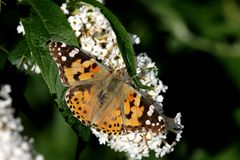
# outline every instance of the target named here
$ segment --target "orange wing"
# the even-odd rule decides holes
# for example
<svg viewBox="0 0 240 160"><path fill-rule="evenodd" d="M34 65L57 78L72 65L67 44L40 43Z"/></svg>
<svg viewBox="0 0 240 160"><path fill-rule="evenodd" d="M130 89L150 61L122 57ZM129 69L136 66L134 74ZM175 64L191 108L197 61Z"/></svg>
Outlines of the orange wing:
<svg viewBox="0 0 240 160"><path fill-rule="evenodd" d="M161 106L154 105L149 102L136 90L129 85L124 83L123 87L123 91L125 96L124 99L124 104L122 109L123 115L123 123L126 130L132 130L130 131L139 130L143 130L148 131L150 130L157 133L160 132L164 132L165 128L165 124L163 112L161 108Z"/></svg>
<svg viewBox="0 0 240 160"><path fill-rule="evenodd" d="M95 82L77 86L73 87L69 89L66 95L66 101L74 116L78 118L84 125L91 125L99 131L101 130L101 131L110 135L113 134L115 135L120 133L122 129L122 124L123 120L122 119L121 104L120 100L117 95L109 94L110 96L104 97L107 99L100 98L100 96L103 91L106 87L104 86L104 82L103 82L97 81L99 82Z"/></svg>
<svg viewBox="0 0 240 160"><path fill-rule="evenodd" d="M111 102L103 107L103 109L97 105L93 112L97 109L98 114L93 114L93 118L97 116L96 120L92 120L94 127L100 131L101 130L109 135L114 134L114 135L123 133L126 131L137 131L135 130L144 131L150 131L157 133L161 132L162 133L166 132L166 121L165 123L166 116L164 115L161 107L157 105L152 104L148 101L136 90L129 85L123 82L118 86L121 86L117 90L118 92L111 91L110 93L112 96L111 98L110 96ZM100 90L96 92L99 93ZM97 97L93 99L97 99Z"/></svg>
<svg viewBox="0 0 240 160"><path fill-rule="evenodd" d="M90 56L79 49L61 42L53 42L49 43L49 48L50 52L58 67L61 80L62 80L63 84L70 86L81 84L83 84L86 82L100 80L104 77L108 76L109 74L107 68L105 68L94 59Z"/></svg>
<svg viewBox="0 0 240 160"><path fill-rule="evenodd" d="M93 94L95 90L95 89L93 84L85 84L87 85L76 86L72 88L69 89L66 94L66 101L68 106L71 110L74 116L80 120L84 125L88 125L91 124L92 114L93 110L93 106L90 105L89 100L90 102L93 97Z"/></svg>
<svg viewBox="0 0 240 160"><path fill-rule="evenodd" d="M137 91L129 85L123 82L120 82L113 91L105 92L105 95L101 94L105 91L107 85L106 80L76 86L69 89L66 95L67 106L68 105L72 111L74 116L78 118L84 125L91 125L99 131L101 131L110 135L115 135L120 134L125 132L123 131L133 131L137 130L144 131L148 131L150 130L156 133L162 133L166 131L166 126L165 117L162 112L161 108L157 109L158 106L154 106L150 103Z"/></svg>
<svg viewBox="0 0 240 160"><path fill-rule="evenodd" d="M104 111L97 119L93 121L93 127L97 129L99 131L101 131L108 134L109 135L116 135L120 134L123 130L123 122L121 108L121 103L119 99L118 98L117 100L118 96L116 96L107 107Z"/></svg>

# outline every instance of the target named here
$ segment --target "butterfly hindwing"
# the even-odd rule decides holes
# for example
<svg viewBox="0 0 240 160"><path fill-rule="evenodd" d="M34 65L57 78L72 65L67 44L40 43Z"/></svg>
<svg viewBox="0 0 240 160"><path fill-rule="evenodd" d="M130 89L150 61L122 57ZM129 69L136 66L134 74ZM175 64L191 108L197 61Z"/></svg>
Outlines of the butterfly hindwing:
<svg viewBox="0 0 240 160"><path fill-rule="evenodd" d="M77 86L75 86L69 89L66 94L66 101L68 106L71 110L74 116L80 120L84 125L90 125L91 123L92 115L94 107L95 106L91 106L91 103L88 103L92 100L93 96L93 93L95 90L94 84L90 84L92 83L83 85Z"/></svg>
<svg viewBox="0 0 240 160"><path fill-rule="evenodd" d="M123 122L121 108L121 103L118 98L114 98L108 106L105 107L107 107L106 110L104 110L102 114L98 115L98 117L93 123L93 127L100 131L100 130L103 132L108 134L109 135L117 135L121 133L123 129Z"/></svg>
<svg viewBox="0 0 240 160"><path fill-rule="evenodd" d="M84 125L91 125L96 129L105 133L109 135L116 135L122 132L122 126L123 122L122 117L121 107L123 104L119 97L121 94L117 93L121 88L122 82L116 85L120 87L113 86L117 88L110 91L107 91L108 84L112 77L110 77L102 81L93 82L72 87L68 91L66 95L66 101L74 116L78 118Z"/></svg>

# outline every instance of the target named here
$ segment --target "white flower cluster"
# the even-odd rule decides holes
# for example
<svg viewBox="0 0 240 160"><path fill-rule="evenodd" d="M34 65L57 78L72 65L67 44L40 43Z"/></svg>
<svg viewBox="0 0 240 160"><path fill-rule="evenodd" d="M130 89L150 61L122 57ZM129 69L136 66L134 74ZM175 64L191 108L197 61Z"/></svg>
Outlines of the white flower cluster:
<svg viewBox="0 0 240 160"><path fill-rule="evenodd" d="M20 69L22 69L28 72L33 73L40 74L41 72L41 71L38 65L33 63L34 62L30 59L24 59L26 60L21 62L23 63L20 64Z"/></svg>
<svg viewBox="0 0 240 160"><path fill-rule="evenodd" d="M99 8L95 8L90 5L83 3L81 7L78 9L76 9L75 13L82 13L80 14L69 15L68 20L71 26L79 40L81 45L82 45L81 48L86 51L97 57L98 59L102 61L104 65L108 66L114 69L118 69L126 67L125 66L121 53L117 44L116 36L112 29L110 24L105 18L103 14L101 13ZM66 8L67 4L63 4L62 7L61 7L65 14L69 13Z"/></svg>
<svg viewBox="0 0 240 160"><path fill-rule="evenodd" d="M100 132L95 129L96 128L91 128L92 132L95 136L99 138L99 143L102 144L107 144L108 146L116 151L129 153L128 154L130 159L141 159L144 157L148 157L149 155L150 150L154 150L156 158L157 157L162 157L166 154L171 152L174 150L173 145L174 147L179 140L180 140L182 131L180 130L172 130L172 132L176 134L176 136L175 141L174 141L170 144L168 143L166 139L167 137L167 133L162 134L158 134L151 132L153 131L147 131L149 132L143 131L129 132L119 135L113 135L109 137L106 133ZM179 127L182 127L180 117L181 119L181 115L179 112L174 119L170 119L169 121L173 121L173 123Z"/></svg>
<svg viewBox="0 0 240 160"><path fill-rule="evenodd" d="M82 49L85 50L103 62L103 64L111 68L116 69L126 68L117 43L116 36L112 29L111 25L101 12L99 8L96 8L86 3L82 3L81 6L71 13L67 9L67 4L63 4L61 7L64 13L68 15L68 20L76 35L79 39ZM172 132L176 134L175 140L170 145L167 141L167 132L157 134L150 131L141 131L129 132L122 134L109 136L101 131L91 128L92 131L99 139L100 144L105 144L117 151L123 151L128 153L132 159L140 159L149 156L150 149L154 151L156 157L163 156L167 153L173 151L173 147L181 137L181 129L182 127L180 119L181 116L179 112L174 119L168 118L165 119L169 132ZM162 81L157 78L157 68L152 60L148 57L146 53L142 53L136 56L137 72L141 82L146 85L154 87L154 89L147 92L147 96L151 97L155 101L156 105L160 107L159 110L162 111L162 105L163 97L161 93L167 91L167 86L163 85ZM140 38L133 34L131 38L133 44L136 44L140 43ZM144 94L143 90L139 91Z"/></svg>
<svg viewBox="0 0 240 160"><path fill-rule="evenodd" d="M35 152L32 146L33 140L33 139L28 140L20 135L20 133L23 129L23 127L21 124L21 120L18 118L14 118L13 114L14 110L11 108L12 100L9 94L11 91L11 89L9 85L4 85L0 90L0 160L33 160L31 159L38 160L44 160L43 156L39 154L34 156L34 152Z"/></svg>
<svg viewBox="0 0 240 160"><path fill-rule="evenodd" d="M164 85L163 84L161 80L157 77L158 70L154 62L152 62L151 58L148 57L146 53L141 53L136 57L137 59L137 73L139 77L141 82L145 85L154 87L154 89L152 90L147 91L148 95L160 105L163 100L163 95L162 97L161 92L166 92L166 91L168 87Z"/></svg>

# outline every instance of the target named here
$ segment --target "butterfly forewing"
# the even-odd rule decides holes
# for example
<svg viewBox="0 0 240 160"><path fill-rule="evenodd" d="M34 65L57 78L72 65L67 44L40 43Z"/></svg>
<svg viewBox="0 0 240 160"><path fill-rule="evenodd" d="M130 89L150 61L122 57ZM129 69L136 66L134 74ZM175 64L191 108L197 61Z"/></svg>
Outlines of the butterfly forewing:
<svg viewBox="0 0 240 160"><path fill-rule="evenodd" d="M81 84L91 81L95 81L100 80L104 77L108 76L109 74L108 70L100 64L94 59L79 49L61 42L50 42L49 44L49 48L50 52L58 67L61 80L62 80L63 84L70 86Z"/></svg>
<svg viewBox="0 0 240 160"><path fill-rule="evenodd" d="M148 131L150 130L157 133L162 132L165 130L165 123L163 118L156 109L157 106L154 106L139 93L139 92L129 85L125 83L123 86L123 91L125 96L124 99L124 104L123 108L124 116L124 123L123 121L124 127L128 130L143 130Z"/></svg>

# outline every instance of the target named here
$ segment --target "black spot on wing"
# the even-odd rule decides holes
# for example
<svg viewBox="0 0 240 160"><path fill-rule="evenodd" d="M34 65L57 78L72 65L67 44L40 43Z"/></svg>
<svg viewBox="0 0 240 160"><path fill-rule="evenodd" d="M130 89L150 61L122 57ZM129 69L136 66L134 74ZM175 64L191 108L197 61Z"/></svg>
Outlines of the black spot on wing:
<svg viewBox="0 0 240 160"><path fill-rule="evenodd" d="M94 70L97 66L97 64L95 63L94 64L93 62L92 67Z"/></svg>
<svg viewBox="0 0 240 160"><path fill-rule="evenodd" d="M127 119L131 119L133 112L130 110L129 114L125 114L125 116Z"/></svg>
<svg viewBox="0 0 240 160"><path fill-rule="evenodd" d="M77 73L73 75L74 80L79 80L79 76L82 74L78 71Z"/></svg>
<svg viewBox="0 0 240 160"><path fill-rule="evenodd" d="M91 66L86 67L88 68L84 68L84 73L86 73L90 72Z"/></svg>
<svg viewBox="0 0 240 160"><path fill-rule="evenodd" d="M136 101L134 100L129 102L130 106L135 106L134 102Z"/></svg>
<svg viewBox="0 0 240 160"><path fill-rule="evenodd" d="M133 95L134 99L135 97L136 99L137 93L134 92Z"/></svg>

